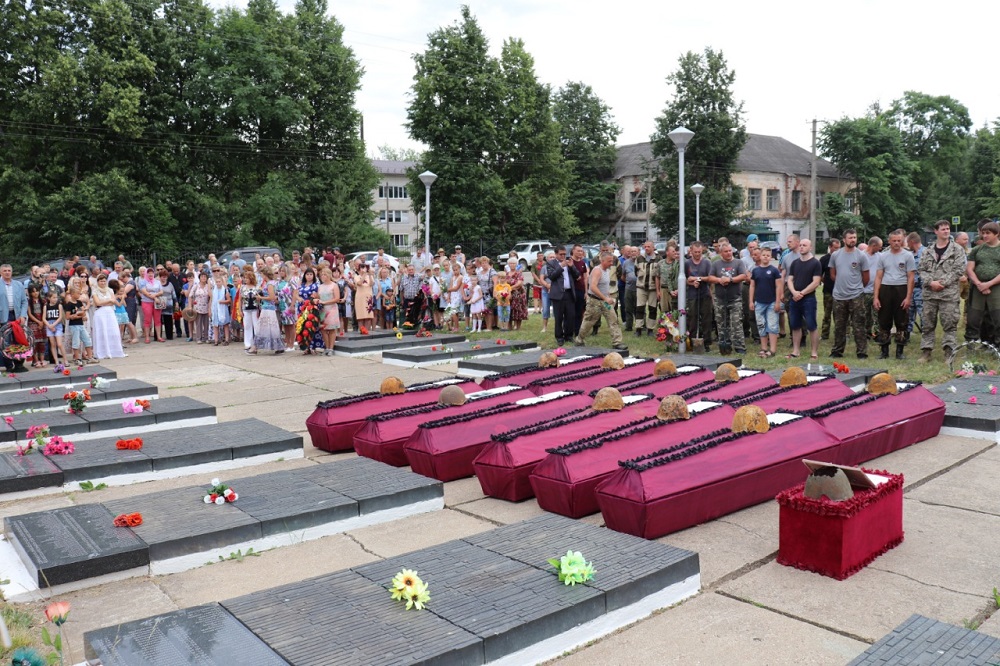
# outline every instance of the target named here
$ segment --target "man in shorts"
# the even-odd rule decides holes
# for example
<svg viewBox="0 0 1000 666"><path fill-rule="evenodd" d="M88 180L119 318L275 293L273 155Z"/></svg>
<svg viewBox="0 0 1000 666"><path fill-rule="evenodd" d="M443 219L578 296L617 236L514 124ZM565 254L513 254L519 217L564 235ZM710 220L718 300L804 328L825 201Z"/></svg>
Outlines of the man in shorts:
<svg viewBox="0 0 1000 666"><path fill-rule="evenodd" d="M822 284L822 268L819 261L812 253L812 242L808 239L802 239L797 246L798 258L789 264L786 284L790 293L788 319L792 335L793 349L788 358L799 358L805 330L808 332L812 359L818 359L818 350L817 301L816 292Z"/></svg>
<svg viewBox="0 0 1000 666"><path fill-rule="evenodd" d="M783 290L780 270L771 264L771 248L763 247L760 251L759 265L751 271L749 296L752 310L756 318L761 347L758 356L762 358L772 358L776 353L778 334L778 321L783 299Z"/></svg>

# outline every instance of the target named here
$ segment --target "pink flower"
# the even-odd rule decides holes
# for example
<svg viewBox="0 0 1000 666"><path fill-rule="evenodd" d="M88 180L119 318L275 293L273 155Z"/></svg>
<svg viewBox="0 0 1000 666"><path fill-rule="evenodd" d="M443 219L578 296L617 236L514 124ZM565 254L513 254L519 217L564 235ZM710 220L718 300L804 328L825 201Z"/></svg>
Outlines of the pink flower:
<svg viewBox="0 0 1000 666"><path fill-rule="evenodd" d="M972 404L977 404L978 400L977 400L976 396L971 396L969 399L969 403Z"/></svg>
<svg viewBox="0 0 1000 666"><path fill-rule="evenodd" d="M11 416L7 416L3 418L7 425L12 425L14 420L15 419Z"/></svg>
<svg viewBox="0 0 1000 666"><path fill-rule="evenodd" d="M45 609L45 615L48 620L59 626L66 622L70 608L70 602L59 601L48 605Z"/></svg>

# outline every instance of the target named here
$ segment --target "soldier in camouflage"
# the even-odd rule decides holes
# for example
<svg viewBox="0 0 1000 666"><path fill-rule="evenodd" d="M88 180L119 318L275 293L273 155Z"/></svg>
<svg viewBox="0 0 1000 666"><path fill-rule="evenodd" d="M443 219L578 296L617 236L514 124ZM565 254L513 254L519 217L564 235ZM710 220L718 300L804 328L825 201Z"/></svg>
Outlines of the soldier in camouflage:
<svg viewBox="0 0 1000 666"><path fill-rule="evenodd" d="M732 245L726 242L719 245L720 258L713 263L707 281L714 285L714 312L718 333L719 351L724 355L734 351L741 356L746 353L742 319L743 308L742 297L742 283L748 281L746 268L740 258L734 258Z"/></svg>
<svg viewBox="0 0 1000 666"><path fill-rule="evenodd" d="M967 260L964 250L950 238L950 221L940 219L935 225L936 244L924 250L918 263L918 270L923 288L923 306L920 362L930 362L935 344L935 332L939 319L943 332L943 346L945 361L949 359L957 346L957 329L960 318L960 301L961 278L966 274Z"/></svg>

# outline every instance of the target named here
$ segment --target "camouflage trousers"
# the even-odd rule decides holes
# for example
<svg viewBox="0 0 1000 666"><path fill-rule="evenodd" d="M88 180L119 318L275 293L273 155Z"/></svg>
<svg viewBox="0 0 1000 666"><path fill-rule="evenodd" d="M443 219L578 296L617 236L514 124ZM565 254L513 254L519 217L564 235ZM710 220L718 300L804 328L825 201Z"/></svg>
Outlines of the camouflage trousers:
<svg viewBox="0 0 1000 666"><path fill-rule="evenodd" d="M846 346L846 339L848 324L852 329L857 353L866 353L867 349L868 336L866 326L866 315L867 305L864 293L863 294L849 300L835 300L833 308L834 330L834 337L832 353L843 354Z"/></svg>
<svg viewBox="0 0 1000 666"><path fill-rule="evenodd" d="M612 344L622 344L623 336L618 319L613 307L601 300L588 295L582 323L577 339L582 342L587 336L591 335L595 325L599 323L602 317L607 321L610 332Z"/></svg>
<svg viewBox="0 0 1000 666"><path fill-rule="evenodd" d="M718 336L718 344L720 352L725 352L732 349L741 354L745 353L745 340L743 330L743 307L742 300L724 302L720 299L716 299L714 305L714 313Z"/></svg>
<svg viewBox="0 0 1000 666"><path fill-rule="evenodd" d="M915 322L922 332L924 328L922 288L914 286L909 313L909 320L907 329L907 333L912 333ZM932 338L933 336L933 326L932 328Z"/></svg>
<svg viewBox="0 0 1000 666"><path fill-rule="evenodd" d="M877 314L874 308L874 294L864 293L864 331L869 338L875 338L878 334L878 323Z"/></svg>
<svg viewBox="0 0 1000 666"><path fill-rule="evenodd" d="M935 334L937 325L939 320L943 331L942 346L954 351L957 347L957 328L960 317L960 300L934 298L923 301L923 313L921 319L922 330L920 346L921 350L933 350L935 346Z"/></svg>

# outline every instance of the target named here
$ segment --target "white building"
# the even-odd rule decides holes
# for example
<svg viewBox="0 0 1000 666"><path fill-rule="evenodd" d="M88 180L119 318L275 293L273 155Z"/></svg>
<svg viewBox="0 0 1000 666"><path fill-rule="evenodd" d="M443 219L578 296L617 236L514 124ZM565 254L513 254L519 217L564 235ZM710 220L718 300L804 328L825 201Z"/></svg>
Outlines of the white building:
<svg viewBox="0 0 1000 666"><path fill-rule="evenodd" d="M413 210L409 190L409 184L406 172L416 164L412 161L375 160L371 162L380 175L380 182L373 192L373 224L382 229L391 237L392 243L396 248L408 250L420 242L417 218Z"/></svg>

